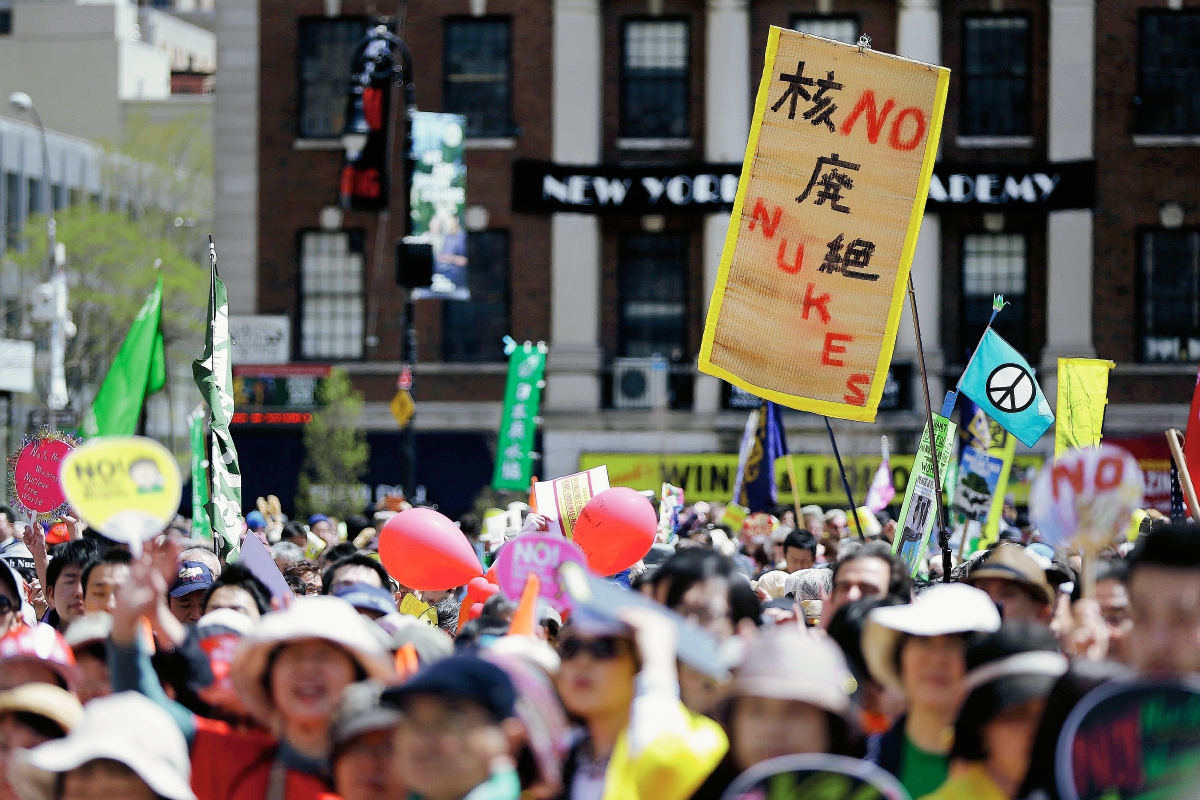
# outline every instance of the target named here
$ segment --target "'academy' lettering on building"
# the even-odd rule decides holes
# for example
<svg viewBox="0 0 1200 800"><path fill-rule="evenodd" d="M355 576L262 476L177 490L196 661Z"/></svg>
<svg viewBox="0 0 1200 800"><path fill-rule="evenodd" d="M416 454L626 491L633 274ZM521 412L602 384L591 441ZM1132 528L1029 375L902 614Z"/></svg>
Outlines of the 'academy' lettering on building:
<svg viewBox="0 0 1200 800"><path fill-rule="evenodd" d="M1013 165L937 164L930 183L928 202L930 207L970 204L994 205L1007 204L1050 210L1091 207L1094 203L1094 161L1036 165Z"/></svg>

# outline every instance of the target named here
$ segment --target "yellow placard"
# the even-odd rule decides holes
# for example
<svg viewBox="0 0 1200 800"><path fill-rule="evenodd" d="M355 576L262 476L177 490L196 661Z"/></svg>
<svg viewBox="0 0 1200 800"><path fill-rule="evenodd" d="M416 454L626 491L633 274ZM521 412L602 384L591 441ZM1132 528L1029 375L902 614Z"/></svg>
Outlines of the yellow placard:
<svg viewBox="0 0 1200 800"><path fill-rule="evenodd" d="M688 504L700 501L729 503L736 477L738 454L582 453L580 457L580 469L586 470L599 464L607 465L611 485L643 490L651 489L665 481L683 489ZM834 456L797 454L793 456L797 482L797 494L800 504L845 507L846 498ZM856 500L861 503L882 459L878 452L872 455L850 455L843 452L843 463ZM1032 479L1045 460L1042 456L1027 453L1015 456L1007 492L1014 495L1018 504L1026 504ZM894 485L898 493L897 504L902 499L914 459L912 454L890 453L890 464ZM779 458L775 465L775 477L781 502L791 498L786 458Z"/></svg>
<svg viewBox="0 0 1200 800"><path fill-rule="evenodd" d="M939 140L950 70L782 29L771 27L751 132L700 352L699 369L781 405L846 419L873 422L884 388Z"/></svg>
<svg viewBox="0 0 1200 800"><path fill-rule="evenodd" d="M1102 359L1074 358L1058 358L1058 376L1055 445L1055 459L1059 458L1071 449L1100 446L1110 370L1116 366L1114 362Z"/></svg>
<svg viewBox="0 0 1200 800"><path fill-rule="evenodd" d="M436 608L418 599L412 594L406 594L400 603L399 613L414 617L420 620L430 627L438 627L438 621Z"/></svg>
<svg viewBox="0 0 1200 800"><path fill-rule="evenodd" d="M415 411L415 405L409 392L404 390L398 390L397 393L389 404L389 409L400 427L404 428L411 420Z"/></svg>
<svg viewBox="0 0 1200 800"><path fill-rule="evenodd" d="M94 438L69 453L62 463L59 478L66 498L87 524L111 539L132 544L152 537L162 532L178 511L182 483L179 469L174 457L165 447L153 439L137 436L106 436Z"/></svg>

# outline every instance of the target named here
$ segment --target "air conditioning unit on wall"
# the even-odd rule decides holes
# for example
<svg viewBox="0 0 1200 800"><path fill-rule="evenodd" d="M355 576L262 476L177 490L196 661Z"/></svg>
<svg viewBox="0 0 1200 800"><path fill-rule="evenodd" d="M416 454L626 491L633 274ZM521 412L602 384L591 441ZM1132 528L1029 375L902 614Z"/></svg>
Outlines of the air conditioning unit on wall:
<svg viewBox="0 0 1200 800"><path fill-rule="evenodd" d="M659 357L649 358L616 358L613 364L613 407L617 409L661 409L669 406L669 395L668 364L665 358Z"/></svg>

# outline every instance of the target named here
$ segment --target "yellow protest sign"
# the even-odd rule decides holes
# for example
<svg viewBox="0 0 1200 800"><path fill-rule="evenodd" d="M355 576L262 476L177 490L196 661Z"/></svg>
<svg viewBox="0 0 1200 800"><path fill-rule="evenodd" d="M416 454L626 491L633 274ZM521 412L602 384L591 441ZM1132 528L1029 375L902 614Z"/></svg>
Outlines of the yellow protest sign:
<svg viewBox="0 0 1200 800"><path fill-rule="evenodd" d="M399 606L399 613L414 617L420 620L430 627L438 627L438 621L436 608L418 599L411 593L405 595Z"/></svg>
<svg viewBox="0 0 1200 800"><path fill-rule="evenodd" d="M1109 372L1116 365L1112 361L1101 359L1075 358L1058 358L1057 408L1055 422L1055 459L1059 458L1069 450L1099 446L1107 400Z"/></svg>
<svg viewBox="0 0 1200 800"><path fill-rule="evenodd" d="M94 438L69 453L62 462L59 477L66 498L87 524L109 538L136 546L142 541L161 533L173 518L179 505L182 482L178 466L173 455L157 441L141 436L107 436Z"/></svg>
<svg viewBox="0 0 1200 800"><path fill-rule="evenodd" d="M846 419L873 422L884 389L939 138L950 70L772 27L751 132L700 352L699 369L781 405Z"/></svg>

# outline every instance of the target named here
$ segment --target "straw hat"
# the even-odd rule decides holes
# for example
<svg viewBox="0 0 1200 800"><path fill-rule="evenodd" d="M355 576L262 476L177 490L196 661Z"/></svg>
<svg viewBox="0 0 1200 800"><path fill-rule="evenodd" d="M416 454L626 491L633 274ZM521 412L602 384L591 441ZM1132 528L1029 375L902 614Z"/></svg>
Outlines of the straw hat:
<svg viewBox="0 0 1200 800"><path fill-rule="evenodd" d="M766 630L751 642L735 678L732 690L733 697L762 697L803 702L849 719L851 709L851 694L858 688L841 652L829 639L801 631L791 626L779 626Z"/></svg>
<svg viewBox="0 0 1200 800"><path fill-rule="evenodd" d="M43 683L27 683L13 689L0 692L0 714L19 712L26 712L46 718L57 724L65 733L69 733L79 722L83 714L83 707L74 695L59 687Z"/></svg>
<svg viewBox="0 0 1200 800"><path fill-rule="evenodd" d="M98 759L115 760L134 771L157 796L174 800L195 800L189 784L190 762L187 744L179 728L167 713L151 700L134 692L125 692L93 700L83 712L81 720L67 737L47 742L30 750L18 750L13 754L8 779L22 800L54 800L58 776Z"/></svg>
<svg viewBox="0 0 1200 800"><path fill-rule="evenodd" d="M1047 579L1045 570L1021 545L1009 543L1001 543L991 551L981 563L973 568L965 579L968 584L974 585L976 581L987 578L993 578L1012 581L1029 588L1047 604L1053 605L1056 599L1055 593Z"/></svg>
<svg viewBox="0 0 1200 800"><path fill-rule="evenodd" d="M904 690L897 664L897 651L907 636L932 637L942 635L997 631L1001 624L1000 613L986 592L964 584L936 584L921 594L910 604L876 608L869 615L862 636L862 651L870 673L878 683L901 694Z"/></svg>
<svg viewBox="0 0 1200 800"><path fill-rule="evenodd" d="M373 623L363 617L346 601L332 596L298 597L286 610L266 615L252 634L243 640L234 657L231 672L235 686L248 711L261 721L270 724L276 716L274 705L262 680L273 652L291 642L316 639L329 642L345 650L369 678L387 683L394 677L393 663L380 637L370 630Z"/></svg>

